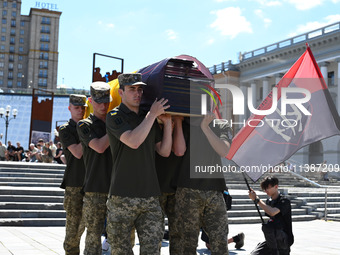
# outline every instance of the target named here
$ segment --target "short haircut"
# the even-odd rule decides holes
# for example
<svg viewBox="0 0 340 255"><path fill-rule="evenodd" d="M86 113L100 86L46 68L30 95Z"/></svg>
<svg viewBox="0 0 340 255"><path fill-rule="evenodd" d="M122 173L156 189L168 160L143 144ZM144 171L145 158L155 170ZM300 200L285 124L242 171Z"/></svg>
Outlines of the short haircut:
<svg viewBox="0 0 340 255"><path fill-rule="evenodd" d="M260 186L261 184L261 189L263 190L267 189L270 184L273 188L274 186L279 184L279 179L274 176L268 176L261 182Z"/></svg>

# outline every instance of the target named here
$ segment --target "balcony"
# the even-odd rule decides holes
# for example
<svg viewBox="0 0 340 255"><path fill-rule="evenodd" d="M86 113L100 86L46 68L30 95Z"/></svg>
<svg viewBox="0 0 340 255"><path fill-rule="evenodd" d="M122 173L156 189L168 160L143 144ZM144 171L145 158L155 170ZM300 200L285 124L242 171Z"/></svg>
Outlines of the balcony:
<svg viewBox="0 0 340 255"><path fill-rule="evenodd" d="M43 29L42 28L40 32L43 33L45 33L50 34L50 30Z"/></svg>
<svg viewBox="0 0 340 255"><path fill-rule="evenodd" d="M48 69L48 66L43 65L39 65L39 69Z"/></svg>
<svg viewBox="0 0 340 255"><path fill-rule="evenodd" d="M50 39L42 38L41 37L40 42L50 42Z"/></svg>
<svg viewBox="0 0 340 255"><path fill-rule="evenodd" d="M47 87L47 83L38 83L38 86L41 87Z"/></svg>
<svg viewBox="0 0 340 255"><path fill-rule="evenodd" d="M46 74L39 74L38 77L41 78L48 78L48 75Z"/></svg>

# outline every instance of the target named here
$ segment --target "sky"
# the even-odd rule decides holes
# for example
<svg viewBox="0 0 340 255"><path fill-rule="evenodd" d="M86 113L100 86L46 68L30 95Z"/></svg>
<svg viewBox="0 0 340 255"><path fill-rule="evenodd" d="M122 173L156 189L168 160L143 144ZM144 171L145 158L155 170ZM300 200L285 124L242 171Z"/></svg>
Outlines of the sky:
<svg viewBox="0 0 340 255"><path fill-rule="evenodd" d="M21 15L28 15L30 8L36 8L36 3L51 3L62 13L60 18L58 79L57 84L79 89L89 89L92 79L93 52L124 59L124 72L132 72L166 58L184 54L194 56L208 67L230 60L235 64L239 62L238 58L239 52L248 52L333 23L340 21L340 0L218 0L107 0L85 1L54 0L47 2L32 0L22 0ZM96 66L101 66L101 73L121 70L121 61L109 58L96 56Z"/></svg>

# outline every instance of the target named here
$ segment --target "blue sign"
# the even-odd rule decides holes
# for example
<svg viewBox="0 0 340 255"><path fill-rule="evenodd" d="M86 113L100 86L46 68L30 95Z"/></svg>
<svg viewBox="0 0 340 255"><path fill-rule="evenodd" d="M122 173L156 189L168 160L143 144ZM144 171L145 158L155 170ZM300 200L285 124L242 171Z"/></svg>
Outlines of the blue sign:
<svg viewBox="0 0 340 255"><path fill-rule="evenodd" d="M35 7L38 8L53 10L56 10L54 11L58 10L57 4L50 3L40 2L36 2L36 3Z"/></svg>

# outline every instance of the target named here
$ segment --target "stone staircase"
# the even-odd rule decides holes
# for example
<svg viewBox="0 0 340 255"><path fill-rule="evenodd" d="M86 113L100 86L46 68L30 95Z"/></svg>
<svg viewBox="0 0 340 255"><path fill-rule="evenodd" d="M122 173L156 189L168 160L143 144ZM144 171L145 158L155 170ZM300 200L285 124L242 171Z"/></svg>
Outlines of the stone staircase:
<svg viewBox="0 0 340 255"><path fill-rule="evenodd" d="M63 197L64 191L59 188L63 176L65 165L52 164L15 162L0 162L0 226L65 226L65 212L63 209ZM324 206L325 196L324 189L316 188L312 188L310 184L295 177L288 173L276 173L275 175L279 178L281 191L289 196L292 203L292 213L293 221L306 221L324 217ZM225 175L228 188L233 198L232 208L228 213L230 224L254 223L260 223L260 218L254 205L248 197L248 190L241 172L232 172ZM330 188L328 192L328 206L327 219L340 220L340 190L333 190ZM249 185L256 191L260 190L259 184L261 180L255 183L248 178ZM264 200L268 197L262 192L258 192L260 198ZM336 181L331 184L340 186Z"/></svg>
<svg viewBox="0 0 340 255"><path fill-rule="evenodd" d="M63 199L64 191L59 188L63 176L65 165L21 162L0 162L0 226L65 226L65 212L63 208Z"/></svg>

